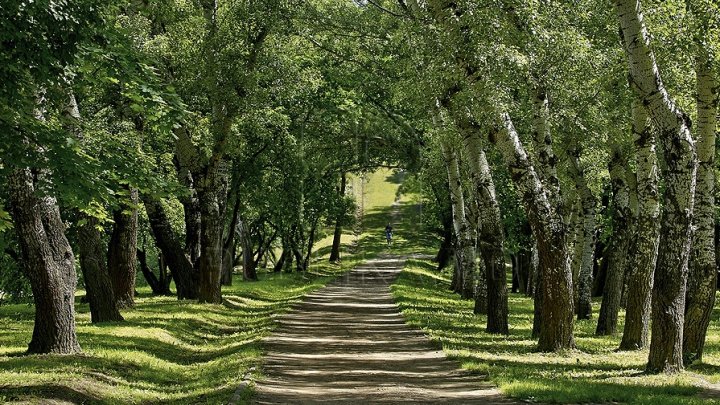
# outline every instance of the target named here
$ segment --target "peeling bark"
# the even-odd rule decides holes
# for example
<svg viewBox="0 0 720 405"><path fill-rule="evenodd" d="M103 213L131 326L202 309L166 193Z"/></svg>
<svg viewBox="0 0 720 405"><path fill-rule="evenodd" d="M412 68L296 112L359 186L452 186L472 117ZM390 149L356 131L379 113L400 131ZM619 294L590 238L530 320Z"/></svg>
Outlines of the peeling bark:
<svg viewBox="0 0 720 405"><path fill-rule="evenodd" d="M466 217L465 208L465 202L461 182L459 165L456 154L449 142L445 141L442 144L442 149L445 161L449 184L453 217L453 224L458 244L456 254L459 254L461 268L457 270L460 277L460 283L459 287L462 298L468 299L473 298L475 291L475 255L471 233Z"/></svg>
<svg viewBox="0 0 720 405"><path fill-rule="evenodd" d="M503 248L504 238L499 205L496 197L495 188L486 156L481 144L481 139L477 131L466 131L464 138L464 144L469 156L479 213L478 245L484 266L480 267L485 270L487 290L487 332L508 334L508 296L504 253Z"/></svg>
<svg viewBox="0 0 720 405"><path fill-rule="evenodd" d="M491 133L490 139L499 149L509 169L511 177L519 192L537 243L539 262L538 270L540 287L536 294L541 296L539 303L539 313L541 317L538 346L539 350L548 352L569 349L575 346L573 335L574 315L572 295L573 288L572 277L568 261L565 226L561 216L553 207L533 167L530 163L509 115L504 112L500 118L503 125L499 131Z"/></svg>
<svg viewBox="0 0 720 405"><path fill-rule="evenodd" d="M592 192L588 186L584 176L584 172L579 163L580 150L577 147L573 150L569 151L569 170L570 176L574 181L580 197L582 212L582 227L583 233L579 275L578 278L578 307L577 311L578 319L590 319L592 316L592 283L595 243L595 219L596 199Z"/></svg>
<svg viewBox="0 0 720 405"><path fill-rule="evenodd" d="M657 262L660 226L659 177L655 134L649 125L647 111L639 101L633 104L633 132L637 170L636 190L638 206L635 222L635 237L630 242L628 251L633 253L629 258L626 299L626 315L622 340L620 346L621 350L634 350L647 347L651 307L651 295L655 269Z"/></svg>
<svg viewBox="0 0 720 405"><path fill-rule="evenodd" d="M677 108L664 87L654 56L650 48L650 38L644 25L640 0L614 0L615 7L628 57L633 90L640 97L657 129L667 165L663 172L666 188L664 195L658 258L652 296L652 331L647 372L680 372L683 368L682 349L685 297L691 237L691 222L693 213L697 164L695 145L690 133L687 116Z"/></svg>
<svg viewBox="0 0 720 405"><path fill-rule="evenodd" d="M715 253L715 165L715 151L718 103L718 94L720 87L706 50L700 48L696 61L697 99L697 151L699 163L697 174L697 186L695 192L695 200L694 223L695 229L691 260L687 285L684 326L683 355L686 364L702 359L707 330L715 302L717 278L717 271Z"/></svg>

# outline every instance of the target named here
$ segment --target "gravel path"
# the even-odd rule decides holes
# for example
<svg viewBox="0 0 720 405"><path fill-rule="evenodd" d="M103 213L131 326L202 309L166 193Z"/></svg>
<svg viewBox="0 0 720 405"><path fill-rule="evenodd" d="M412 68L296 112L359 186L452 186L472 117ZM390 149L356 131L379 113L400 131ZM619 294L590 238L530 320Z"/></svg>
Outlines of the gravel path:
<svg viewBox="0 0 720 405"><path fill-rule="evenodd" d="M276 332L264 342L266 353L261 380L256 382L256 395L253 400L255 404L304 403L411 403L506 404L512 402L501 396L495 388L481 377L461 370L456 362L448 360L440 349L432 344L422 332L406 325L398 307L393 301L389 287L403 268L404 258L386 257L367 262L325 287L309 295L289 313L279 319L280 325Z"/></svg>

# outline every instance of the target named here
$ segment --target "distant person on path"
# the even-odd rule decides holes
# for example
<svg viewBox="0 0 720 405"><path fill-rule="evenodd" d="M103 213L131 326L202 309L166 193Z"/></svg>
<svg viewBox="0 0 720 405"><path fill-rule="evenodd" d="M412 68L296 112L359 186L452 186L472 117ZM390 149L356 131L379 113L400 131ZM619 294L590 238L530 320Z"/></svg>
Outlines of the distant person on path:
<svg viewBox="0 0 720 405"><path fill-rule="evenodd" d="M393 231L393 227L389 224L387 224L385 228L385 234L388 246L389 244L390 246L392 239Z"/></svg>

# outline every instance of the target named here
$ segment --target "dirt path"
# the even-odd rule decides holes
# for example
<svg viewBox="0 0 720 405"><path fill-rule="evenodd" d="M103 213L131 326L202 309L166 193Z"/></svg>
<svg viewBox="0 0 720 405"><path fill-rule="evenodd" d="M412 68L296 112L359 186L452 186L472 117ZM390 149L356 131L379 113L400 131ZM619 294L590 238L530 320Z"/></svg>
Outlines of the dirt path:
<svg viewBox="0 0 720 405"><path fill-rule="evenodd" d="M291 312L280 318L280 327L265 343L266 354L262 379L256 382L256 404L296 403L413 403L506 404L512 402L501 397L498 391L481 377L471 375L459 369L459 365L447 359L441 350L433 345L422 332L406 325L400 311L393 301L389 287L402 269L405 260L399 258L387 257L367 262L336 281L310 295Z"/></svg>

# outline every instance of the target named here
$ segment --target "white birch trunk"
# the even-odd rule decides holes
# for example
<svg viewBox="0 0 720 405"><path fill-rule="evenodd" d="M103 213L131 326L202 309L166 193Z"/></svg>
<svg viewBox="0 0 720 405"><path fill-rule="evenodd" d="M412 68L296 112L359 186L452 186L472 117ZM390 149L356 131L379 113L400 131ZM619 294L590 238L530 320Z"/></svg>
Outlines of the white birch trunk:
<svg viewBox="0 0 720 405"><path fill-rule="evenodd" d="M715 250L715 202L714 198L715 188L715 145L717 122L719 84L706 50L699 47L696 63L697 97L697 151L699 163L697 175L697 184L695 192L695 203L694 220L695 230L691 264L689 272L686 300L683 350L685 362L689 363L702 359L706 334L715 301L717 277Z"/></svg>
<svg viewBox="0 0 720 405"><path fill-rule="evenodd" d="M666 181L658 260L656 268L652 299L652 336L647 371L652 372L677 372L683 369L682 350L685 297L691 237L691 220L693 212L697 163L695 153L695 146L689 130L686 116L677 108L664 87L649 42L649 36L644 25L640 0L614 0L616 13L620 23L624 44L628 55L630 75L633 89L643 101L658 131L667 165L663 174Z"/></svg>
<svg viewBox="0 0 720 405"><path fill-rule="evenodd" d="M453 225L457 240L458 248L460 252L460 263L462 267L460 271L462 282L461 296L466 299L473 298L475 290L475 277L474 273L475 259L475 255L470 227L467 221L465 210L465 202L463 194L459 165L456 153L448 140L443 140L441 145L447 171L453 216Z"/></svg>
<svg viewBox="0 0 720 405"><path fill-rule="evenodd" d="M539 262L540 289L536 292L542 295L539 312L541 317L538 348L542 351L555 351L568 349L574 347L573 329L574 317L572 294L572 277L568 261L565 226L559 213L552 205L533 167L530 163L509 115L504 112L500 118L502 125L499 131L491 133L490 139L499 149L509 169L513 181L520 195L537 242Z"/></svg>

